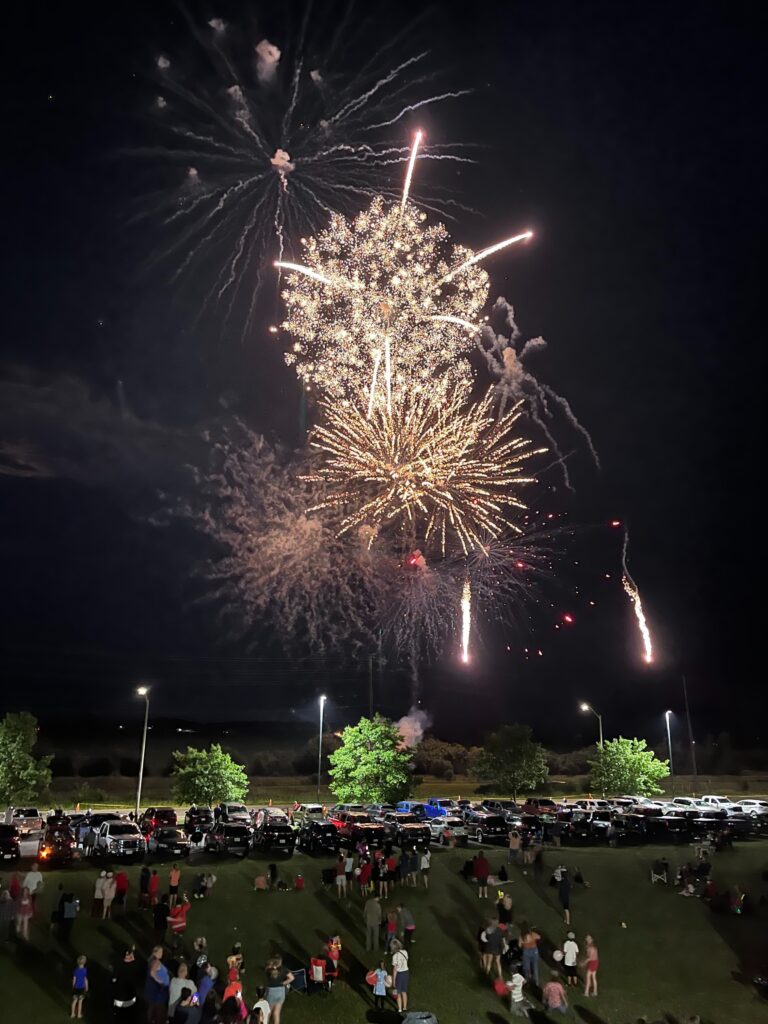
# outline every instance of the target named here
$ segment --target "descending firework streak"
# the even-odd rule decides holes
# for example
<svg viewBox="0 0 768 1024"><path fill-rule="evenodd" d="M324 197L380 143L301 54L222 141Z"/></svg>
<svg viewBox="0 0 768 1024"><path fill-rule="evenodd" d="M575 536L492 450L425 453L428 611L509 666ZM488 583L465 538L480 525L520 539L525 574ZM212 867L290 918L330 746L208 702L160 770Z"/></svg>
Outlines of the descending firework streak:
<svg viewBox="0 0 768 1024"><path fill-rule="evenodd" d="M162 224L168 240L155 259L173 268L174 280L194 279L202 313L210 306L223 307L227 317L245 305L244 326L250 326L267 256L290 254L300 234L317 230L337 211L351 211L378 195L396 198L389 185L392 166L409 160L409 147L401 145L401 122L414 111L463 95L467 90L439 90L428 68L428 52L407 52L408 37L389 40L359 71L344 82L332 66L343 46L343 29L322 45L318 13L304 17L301 29L284 49L258 34L249 42L235 26L215 17L202 26L189 20L191 35L198 45L194 53L178 59L162 53L155 59L157 94L152 104L161 129L161 144L136 151L139 155L177 167L176 188L148 212ZM437 145L422 148L419 159L472 163L459 146ZM458 204L438 188L419 197L425 207L444 211ZM318 47L323 50L322 62L310 56Z"/></svg>
<svg viewBox="0 0 768 1024"><path fill-rule="evenodd" d="M653 659L653 652L652 641L641 601L639 590L628 569L627 558L629 538L628 530L625 527L622 550L622 582L623 588L633 606L644 648L643 660L649 665Z"/></svg>

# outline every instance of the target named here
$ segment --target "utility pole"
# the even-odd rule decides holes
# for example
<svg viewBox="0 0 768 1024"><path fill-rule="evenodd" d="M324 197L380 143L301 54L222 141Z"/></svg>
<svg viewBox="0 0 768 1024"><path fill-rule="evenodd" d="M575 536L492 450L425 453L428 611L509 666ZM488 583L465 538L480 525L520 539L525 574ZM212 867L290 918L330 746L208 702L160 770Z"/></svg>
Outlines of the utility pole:
<svg viewBox="0 0 768 1024"><path fill-rule="evenodd" d="M695 740L693 735L689 705L687 691L687 684L685 675L682 675L682 681L688 731L693 777L693 794L695 797L698 786L697 775L697 766L695 750Z"/></svg>
<svg viewBox="0 0 768 1024"><path fill-rule="evenodd" d="M369 716L372 720L374 711L373 686L373 665L374 657L373 653L370 653L368 661L369 665Z"/></svg>

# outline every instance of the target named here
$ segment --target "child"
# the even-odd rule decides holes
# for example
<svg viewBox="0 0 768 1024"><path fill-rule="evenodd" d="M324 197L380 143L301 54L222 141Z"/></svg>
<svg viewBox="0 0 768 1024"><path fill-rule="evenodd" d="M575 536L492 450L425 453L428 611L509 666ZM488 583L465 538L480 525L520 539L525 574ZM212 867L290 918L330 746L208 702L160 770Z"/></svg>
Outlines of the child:
<svg viewBox="0 0 768 1024"><path fill-rule="evenodd" d="M83 1015L83 1005L84 999L88 991L88 973L86 965L87 959L85 955L80 955L77 959L75 969L73 973L72 988L71 1019L82 1019Z"/></svg>
<svg viewBox="0 0 768 1024"><path fill-rule="evenodd" d="M380 961L379 967L374 970L375 980L373 990L375 1009L384 1009L386 1000L387 990L387 982L392 980L388 977L384 961Z"/></svg>

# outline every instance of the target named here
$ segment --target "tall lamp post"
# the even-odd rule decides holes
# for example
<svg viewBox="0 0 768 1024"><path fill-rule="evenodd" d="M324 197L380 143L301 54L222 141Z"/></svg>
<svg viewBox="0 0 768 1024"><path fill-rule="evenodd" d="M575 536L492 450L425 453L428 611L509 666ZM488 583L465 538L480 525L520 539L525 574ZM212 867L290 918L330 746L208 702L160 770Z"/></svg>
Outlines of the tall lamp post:
<svg viewBox="0 0 768 1024"><path fill-rule="evenodd" d="M136 691L137 695L144 698L145 702L145 712L143 730L141 751L138 780L136 796L135 817L138 822L140 809L141 793L144 769L148 726L149 702L149 687L145 686L139 686Z"/></svg>
<svg viewBox="0 0 768 1024"><path fill-rule="evenodd" d="M672 711L668 709L665 713L666 729L667 733L669 757L670 774L673 796L675 791L673 761L671 737L670 719Z"/></svg>
<svg viewBox="0 0 768 1024"><path fill-rule="evenodd" d="M318 757L317 792L317 802L320 803L321 772L322 768L323 736L323 727L324 705L326 701L326 695L321 695L319 699L319 723L320 727L319 732Z"/></svg>
<svg viewBox="0 0 768 1024"><path fill-rule="evenodd" d="M588 702L582 702L579 709L583 712L590 712L597 717L599 725L599 745L602 750L603 746L603 728L602 717Z"/></svg>

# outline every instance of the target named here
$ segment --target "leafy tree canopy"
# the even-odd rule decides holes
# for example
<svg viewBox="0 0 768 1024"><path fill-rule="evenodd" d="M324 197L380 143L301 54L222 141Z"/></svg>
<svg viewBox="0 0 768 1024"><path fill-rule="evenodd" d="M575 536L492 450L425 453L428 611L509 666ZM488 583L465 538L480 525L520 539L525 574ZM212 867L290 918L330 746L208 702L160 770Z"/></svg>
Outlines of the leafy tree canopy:
<svg viewBox="0 0 768 1024"><path fill-rule="evenodd" d="M612 794L651 795L664 792L658 782L669 775L669 762L656 757L652 750L648 750L644 739L618 737L617 739L606 741L602 748L598 747L596 759L589 762L591 767L590 782L593 790Z"/></svg>
<svg viewBox="0 0 768 1024"><path fill-rule="evenodd" d="M499 792L510 793L516 799L519 792L536 788L548 777L548 769L546 753L542 745L533 739L530 727L518 723L504 726L487 736L482 750L475 762L474 771L477 777L498 787Z"/></svg>
<svg viewBox="0 0 768 1024"><path fill-rule="evenodd" d="M0 803L19 806L40 799L50 785L51 777L50 767L52 756L36 758L32 754L37 738L37 719L28 712L8 713L0 724Z"/></svg>
<svg viewBox="0 0 768 1024"><path fill-rule="evenodd" d="M412 783L411 764L412 758L411 751L404 747L402 736L390 720L377 714L371 719L361 718L358 724L343 729L341 746L330 755L331 790L341 802L380 802L393 803L408 796Z"/></svg>
<svg viewBox="0 0 768 1024"><path fill-rule="evenodd" d="M186 752L177 751L173 753L174 764L172 775L174 782L174 795L180 802L206 806L212 805L220 801L244 799L250 782L243 766L238 764L217 744L212 744L208 750L188 747Z"/></svg>

